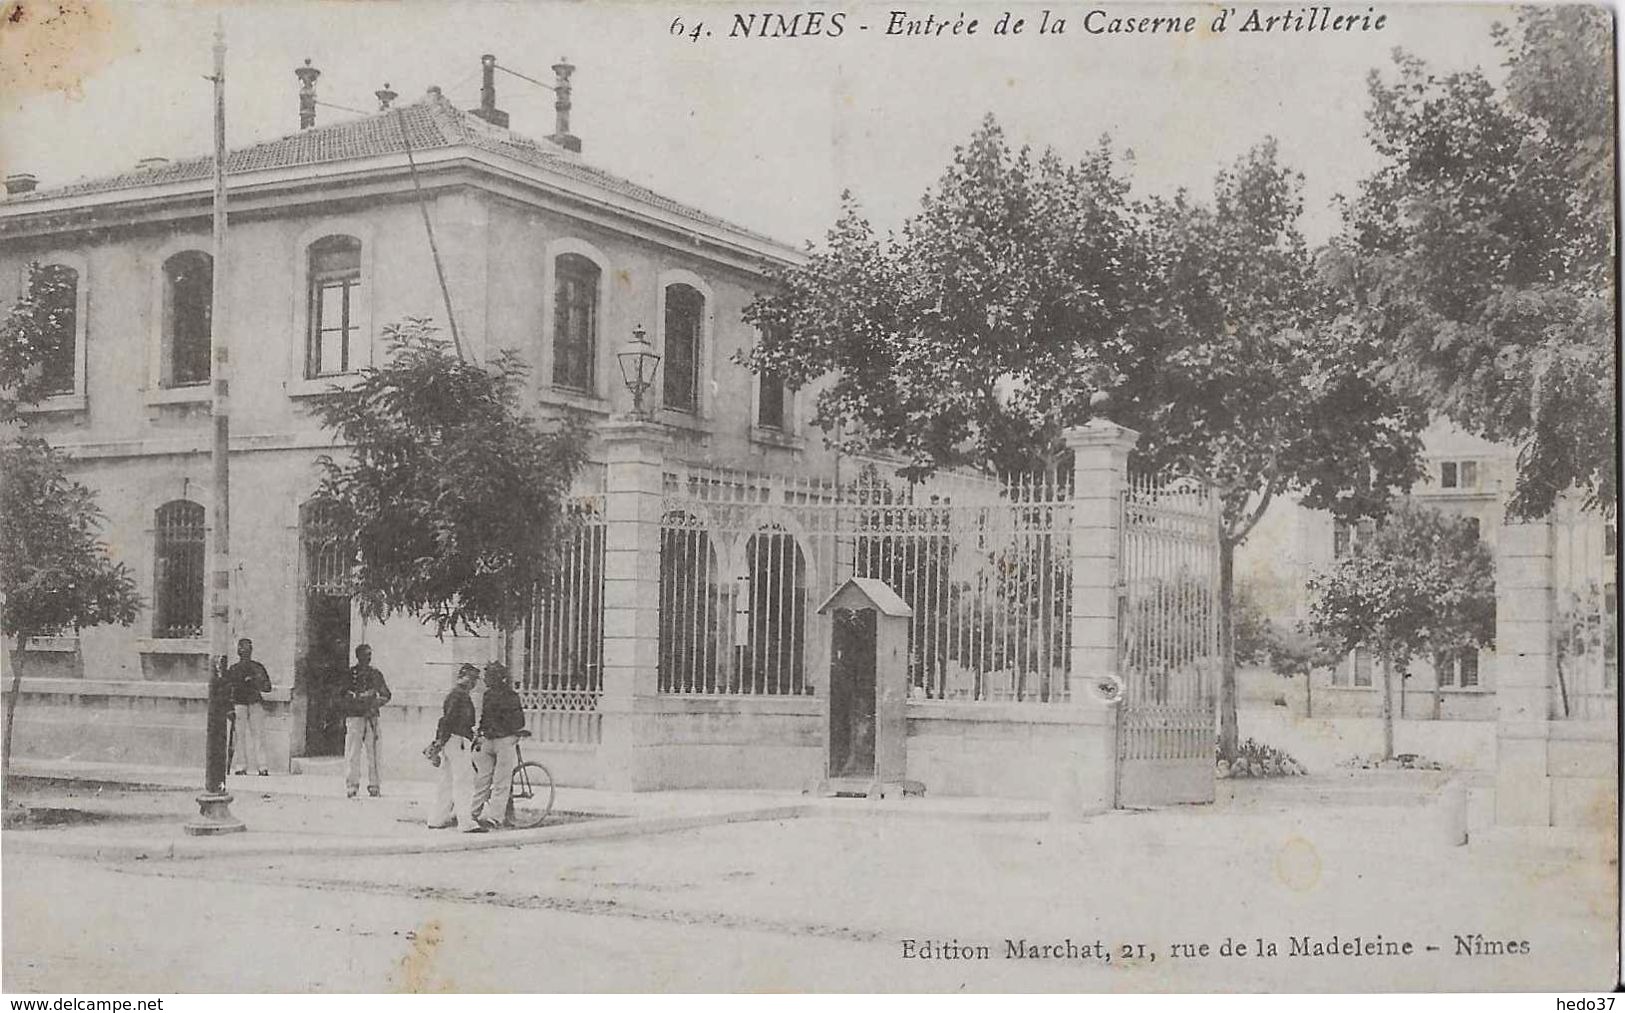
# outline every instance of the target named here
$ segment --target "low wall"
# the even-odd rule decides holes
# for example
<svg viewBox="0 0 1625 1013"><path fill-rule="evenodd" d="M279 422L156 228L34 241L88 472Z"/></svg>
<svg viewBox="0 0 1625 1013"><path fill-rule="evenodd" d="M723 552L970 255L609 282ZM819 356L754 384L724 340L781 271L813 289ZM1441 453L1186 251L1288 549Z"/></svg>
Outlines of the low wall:
<svg viewBox="0 0 1625 1013"><path fill-rule="evenodd" d="M1550 723L1547 753L1547 771L1551 781L1551 821L1554 826L1605 830L1617 825L1618 797L1616 792L1618 769L1617 729L1613 723L1604 721L1565 721Z"/></svg>
<svg viewBox="0 0 1625 1013"><path fill-rule="evenodd" d="M142 682L24 678L15 713L13 749L17 757L66 761L174 767L195 767L202 772L207 711L207 685L194 682ZM281 688L267 698L265 736L271 769L289 770L288 746L290 740L289 691Z"/></svg>
<svg viewBox="0 0 1625 1013"><path fill-rule="evenodd" d="M633 747L629 761L636 766L631 782L639 790L707 788L800 790L817 780L823 772L823 730L825 700L809 697L697 697L667 696L638 701L635 711L627 715L606 715L606 722L617 718L633 722Z"/></svg>
<svg viewBox="0 0 1625 1013"><path fill-rule="evenodd" d="M1115 751L1114 712L1108 708L1031 704L962 703L943 701L909 703L906 710L908 726L907 760L908 778L922 782L929 794L1054 800L1058 793L1080 795L1085 809L1110 807Z"/></svg>
<svg viewBox="0 0 1625 1013"><path fill-rule="evenodd" d="M1241 739L1253 738L1264 744L1285 750L1313 771L1325 771L1355 757L1381 754L1384 723L1377 717L1317 717L1311 719L1293 715L1278 707L1241 709L1237 718ZM1495 770L1496 726L1494 721L1451 721L1395 719L1395 753L1415 753L1459 770Z"/></svg>

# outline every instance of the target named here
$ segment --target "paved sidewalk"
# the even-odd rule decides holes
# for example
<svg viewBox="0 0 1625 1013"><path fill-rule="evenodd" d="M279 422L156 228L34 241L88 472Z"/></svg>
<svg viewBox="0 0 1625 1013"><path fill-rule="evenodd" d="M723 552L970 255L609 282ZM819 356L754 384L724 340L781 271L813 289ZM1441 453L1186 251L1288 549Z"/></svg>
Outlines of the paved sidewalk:
<svg viewBox="0 0 1625 1013"><path fill-rule="evenodd" d="M876 801L819 799L797 793L754 791L678 791L626 793L559 787L552 817L540 828L477 834L427 828L425 816L435 789L424 781L387 785L382 798L345 798L342 778L314 775L231 776L228 780L232 813L246 824L250 832L202 838L185 835L181 825L196 812L197 772L174 768L17 760L13 773L24 781L16 800L46 820L62 819L57 825L34 825L4 832L5 849L117 861L281 854L400 854L490 849L559 841L624 837L744 821L788 819L825 812L964 820L1032 821L1049 818L1046 805L1004 800L951 798Z"/></svg>

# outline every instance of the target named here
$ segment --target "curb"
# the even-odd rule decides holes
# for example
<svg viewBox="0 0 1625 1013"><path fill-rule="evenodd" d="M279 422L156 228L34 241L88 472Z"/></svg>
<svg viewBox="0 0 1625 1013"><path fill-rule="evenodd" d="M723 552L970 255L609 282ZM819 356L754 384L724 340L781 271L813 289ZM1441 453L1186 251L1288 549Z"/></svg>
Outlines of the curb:
<svg viewBox="0 0 1625 1013"><path fill-rule="evenodd" d="M65 841L37 831L9 831L0 836L4 850L13 854L37 854L112 862L144 860L193 860L236 857L295 856L375 856L461 852L589 840L602 840L658 834L731 823L793 819L806 815L809 806L802 804L690 816L614 817L533 829L478 835L457 833L409 840L366 839L355 841L281 841L271 844L237 844L238 836L157 842L127 842Z"/></svg>

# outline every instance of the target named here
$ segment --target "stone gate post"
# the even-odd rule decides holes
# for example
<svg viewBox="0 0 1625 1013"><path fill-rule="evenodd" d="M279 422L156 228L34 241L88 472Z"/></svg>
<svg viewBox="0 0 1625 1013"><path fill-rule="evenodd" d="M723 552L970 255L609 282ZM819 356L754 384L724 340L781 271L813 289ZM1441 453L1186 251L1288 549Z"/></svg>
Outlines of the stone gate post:
<svg viewBox="0 0 1625 1013"><path fill-rule="evenodd" d="M618 419L599 428L606 462L603 664L603 684L599 707L602 715L602 737L598 752L599 786L609 790L630 791L653 787L652 772L643 753L649 739L647 707L658 692L660 529L662 514L665 449L669 439L664 428L656 423Z"/></svg>
<svg viewBox="0 0 1625 1013"><path fill-rule="evenodd" d="M1506 523L1499 529L1496 554L1496 649L1494 677L1498 719L1497 734L1495 812L1498 825L1548 826L1551 822L1551 787L1548 773L1549 695L1555 672L1553 536L1550 523L1544 519L1525 523Z"/></svg>
<svg viewBox="0 0 1625 1013"><path fill-rule="evenodd" d="M1117 678L1119 662L1120 572L1122 498L1127 486L1127 458L1140 435L1135 431L1100 418L1064 431L1063 438L1075 456L1070 545L1071 614L1070 621L1070 695L1074 705L1096 710L1098 718L1081 747L1077 765L1078 781L1070 809L1083 813L1106 810L1116 805L1117 764L1116 713L1120 700L1101 691L1102 682Z"/></svg>
<svg viewBox="0 0 1625 1013"><path fill-rule="evenodd" d="M1121 544L1122 498L1127 486L1127 457L1140 436L1136 431L1099 418L1065 431L1063 438L1074 454L1074 482L1071 543L1072 568L1071 669L1074 687L1103 674L1115 675L1118 669L1120 576L1119 555Z"/></svg>

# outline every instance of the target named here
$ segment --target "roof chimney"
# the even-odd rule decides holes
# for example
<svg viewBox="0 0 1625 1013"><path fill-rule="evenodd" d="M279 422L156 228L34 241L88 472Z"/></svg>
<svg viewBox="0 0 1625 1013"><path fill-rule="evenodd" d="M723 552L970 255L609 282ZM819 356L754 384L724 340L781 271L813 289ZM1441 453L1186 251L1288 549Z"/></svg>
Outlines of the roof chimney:
<svg viewBox="0 0 1625 1013"><path fill-rule="evenodd" d="M299 121L301 130L315 126L316 106L316 98L315 83L321 74L320 70L313 67L311 59L306 57L303 67L296 68L294 72L301 83L299 95Z"/></svg>
<svg viewBox="0 0 1625 1013"><path fill-rule="evenodd" d="M581 149L581 140L570 132L571 90L570 77L575 68L564 56L559 62L551 67L556 76L555 92L556 130L548 139L569 151L580 153Z"/></svg>
<svg viewBox="0 0 1625 1013"><path fill-rule="evenodd" d="M378 99L380 111L389 110L394 100L398 97L398 93L392 90L388 82L385 82L382 89L376 91L375 95Z"/></svg>
<svg viewBox="0 0 1625 1013"><path fill-rule="evenodd" d="M37 179L33 174L25 172L8 173L4 179L5 192L9 196L21 195L34 191L37 185Z"/></svg>
<svg viewBox="0 0 1625 1013"><path fill-rule="evenodd" d="M494 72L496 65L495 55L486 54L481 56L482 74L482 83L480 95L480 108L470 111L474 115L495 126L507 128L509 124L509 115L496 107L496 94L494 82Z"/></svg>

